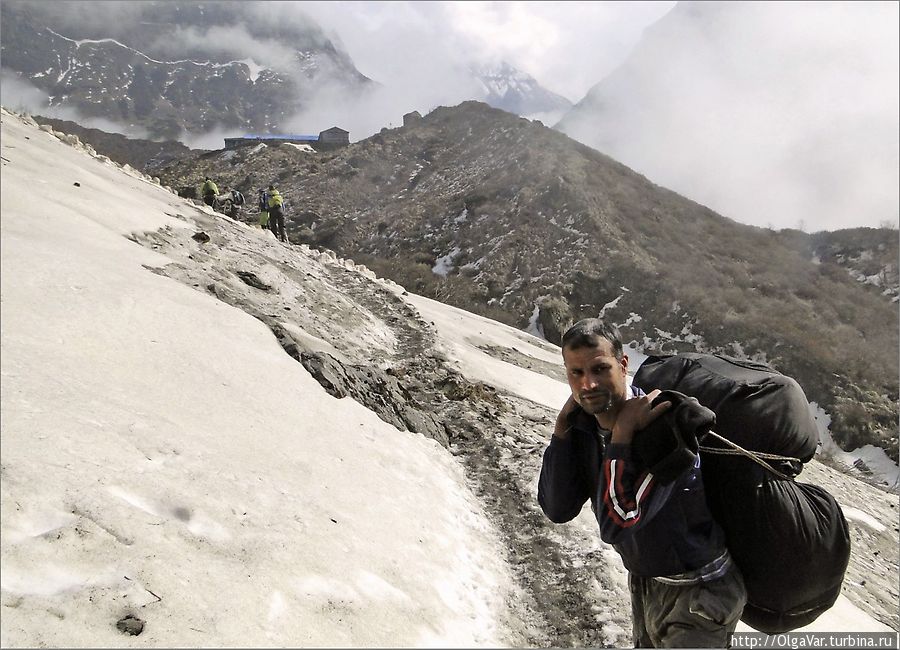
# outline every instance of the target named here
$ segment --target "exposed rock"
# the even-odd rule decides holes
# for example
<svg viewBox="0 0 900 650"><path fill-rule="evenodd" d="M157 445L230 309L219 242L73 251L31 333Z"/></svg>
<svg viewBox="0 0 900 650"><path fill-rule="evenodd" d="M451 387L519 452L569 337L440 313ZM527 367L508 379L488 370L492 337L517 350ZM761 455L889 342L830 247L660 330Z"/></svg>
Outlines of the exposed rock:
<svg viewBox="0 0 900 650"><path fill-rule="evenodd" d="M444 429L424 405L415 403L397 378L377 368L349 366L341 363L328 354L305 352L300 355L301 363L329 394L339 398L351 397L373 411L383 420L402 430L409 430L437 440L445 447L450 443Z"/></svg>
<svg viewBox="0 0 900 650"><path fill-rule="evenodd" d="M145 625L145 621L133 615L129 614L117 621L116 626L118 630L124 634L135 636L139 635L143 632Z"/></svg>
<svg viewBox="0 0 900 650"><path fill-rule="evenodd" d="M268 291L272 289L270 285L259 279L255 273L247 271L237 271L236 274L239 278L247 284L253 287L261 290Z"/></svg>

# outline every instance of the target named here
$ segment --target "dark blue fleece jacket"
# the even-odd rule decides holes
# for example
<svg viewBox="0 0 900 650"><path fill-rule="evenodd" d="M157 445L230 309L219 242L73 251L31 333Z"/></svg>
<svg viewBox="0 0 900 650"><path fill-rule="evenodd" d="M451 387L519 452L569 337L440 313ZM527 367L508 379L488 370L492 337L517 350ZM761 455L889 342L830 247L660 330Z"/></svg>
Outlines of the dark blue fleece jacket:
<svg viewBox="0 0 900 650"><path fill-rule="evenodd" d="M564 440L553 436L544 454L538 489L538 500L544 512L552 522L563 523L577 516L588 498L599 523L601 538L615 547L628 571L643 577L674 575L698 569L719 556L725 549L724 533L712 517L707 506L698 457L694 466L667 485L659 485L647 469L636 464L632 458L630 445L609 444L611 433L600 428L594 417L578 409L570 418L569 437ZM632 387L633 397L644 394L638 387Z"/></svg>

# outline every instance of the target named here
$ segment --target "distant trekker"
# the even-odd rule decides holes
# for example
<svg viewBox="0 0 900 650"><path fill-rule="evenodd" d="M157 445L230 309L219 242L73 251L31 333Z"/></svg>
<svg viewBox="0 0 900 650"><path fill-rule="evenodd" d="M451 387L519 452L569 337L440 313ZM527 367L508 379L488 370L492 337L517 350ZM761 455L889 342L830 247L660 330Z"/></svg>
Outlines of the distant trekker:
<svg viewBox="0 0 900 650"><path fill-rule="evenodd" d="M245 198L241 191L235 188L231 190L232 200L233 204L237 206L243 206L245 202Z"/></svg>
<svg viewBox="0 0 900 650"><path fill-rule="evenodd" d="M237 189L230 189L228 185L224 187L225 192L224 196L225 196L228 204L229 212L229 216L234 219L236 219L245 201L243 194Z"/></svg>
<svg viewBox="0 0 900 650"><path fill-rule="evenodd" d="M284 201L282 195L271 183L268 187L268 204L271 227L276 236L283 242L287 242L284 219Z"/></svg>
<svg viewBox="0 0 900 650"><path fill-rule="evenodd" d="M212 208L214 205L215 199L219 192L217 185L207 175L201 188L201 194L205 203Z"/></svg>
<svg viewBox="0 0 900 650"><path fill-rule="evenodd" d="M270 219L268 201L268 195L264 188L258 188L258 200L259 222L261 228L265 229L269 229L269 223Z"/></svg>

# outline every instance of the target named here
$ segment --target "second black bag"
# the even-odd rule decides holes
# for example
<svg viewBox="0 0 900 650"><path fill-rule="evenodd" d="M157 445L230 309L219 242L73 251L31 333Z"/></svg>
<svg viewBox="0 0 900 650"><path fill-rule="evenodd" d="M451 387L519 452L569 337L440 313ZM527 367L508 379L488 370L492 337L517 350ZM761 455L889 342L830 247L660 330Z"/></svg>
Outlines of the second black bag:
<svg viewBox="0 0 900 650"><path fill-rule="evenodd" d="M748 591L748 601L741 620L757 630L777 634L807 625L832 606L839 595L850 552L849 528L838 503L824 489L792 480L815 453L819 435L803 391L796 381L762 364L713 355L683 353L678 355L649 357L637 371L633 383L649 393L652 389L675 390L695 398L716 414L715 433L747 450L793 458L797 460L767 461L784 479L743 455L723 455L700 450L705 489L712 513L725 532L730 552L742 572ZM704 447L728 449L728 445L706 437Z"/></svg>

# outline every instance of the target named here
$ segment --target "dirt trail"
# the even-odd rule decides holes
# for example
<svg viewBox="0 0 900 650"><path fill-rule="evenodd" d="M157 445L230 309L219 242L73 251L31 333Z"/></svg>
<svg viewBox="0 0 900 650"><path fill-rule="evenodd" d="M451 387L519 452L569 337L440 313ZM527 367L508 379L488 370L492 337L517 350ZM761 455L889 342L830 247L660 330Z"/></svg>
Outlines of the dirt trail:
<svg viewBox="0 0 900 650"><path fill-rule="evenodd" d="M192 230L172 229L133 236L133 240L171 258L171 263L154 271L205 292L259 319L270 329L288 353L306 366L328 391L338 396L350 395L392 424L435 438L457 456L466 469L470 485L505 540L510 564L521 588L520 602L512 603L507 624L517 645L614 647L628 644L630 625L624 584L603 578L610 572L606 558L584 531L552 525L537 507L535 482L546 438L555 414L546 408L470 381L449 367L438 345L435 331L402 296L403 290L329 254L283 244L258 229L198 209L196 223L209 240ZM385 334L372 341L372 332Z"/></svg>
<svg viewBox="0 0 900 650"><path fill-rule="evenodd" d="M261 230L198 209L195 223L210 238L193 238L194 230L172 229L135 236L134 240L169 257L173 262L154 271L190 285L254 316L270 329L288 354L302 363L327 390L338 397L351 396L393 425L436 439L458 457L466 469L469 483L507 544L507 559L521 587L521 601L511 604L507 625L514 645L568 647L622 647L630 644L630 612L623 568L613 550L600 542L593 521L577 521L561 526L553 525L542 515L535 498L541 456L556 414L547 408L467 379L448 366L434 329L405 299L398 284L376 279L372 273L334 255L283 244ZM843 504L873 503L873 516L890 524L883 530L851 520L854 550L842 593L881 622L900 630L896 608L898 543L895 497L830 470L813 460L799 479L823 485ZM502 360L558 378L560 369L512 350L492 347L483 350Z"/></svg>

